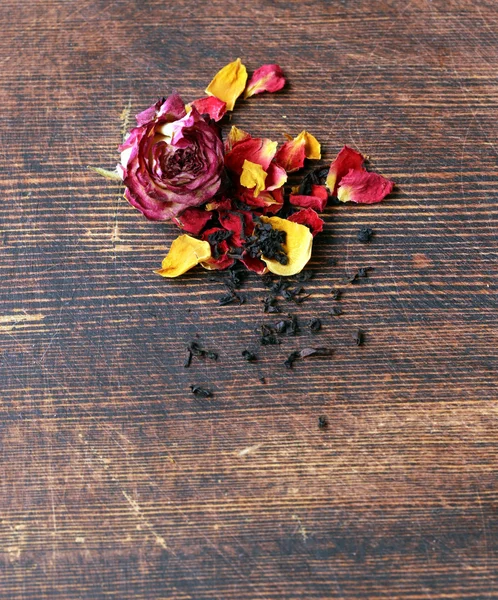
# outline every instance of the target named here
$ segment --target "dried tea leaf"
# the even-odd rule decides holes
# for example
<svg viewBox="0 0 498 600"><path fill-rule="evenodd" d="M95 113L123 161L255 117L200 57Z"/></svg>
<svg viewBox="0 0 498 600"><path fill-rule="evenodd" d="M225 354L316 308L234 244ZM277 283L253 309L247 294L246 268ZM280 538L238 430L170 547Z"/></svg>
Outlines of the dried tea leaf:
<svg viewBox="0 0 498 600"><path fill-rule="evenodd" d="M262 255L262 259L266 264L269 270L278 275L287 276L294 275L302 271L310 259L312 247L313 237L310 231L306 226L276 217L266 217L262 216L260 220L264 223L268 223L275 229L285 232L286 236L283 246L285 252L287 256L287 264L282 264L274 259L269 259Z"/></svg>

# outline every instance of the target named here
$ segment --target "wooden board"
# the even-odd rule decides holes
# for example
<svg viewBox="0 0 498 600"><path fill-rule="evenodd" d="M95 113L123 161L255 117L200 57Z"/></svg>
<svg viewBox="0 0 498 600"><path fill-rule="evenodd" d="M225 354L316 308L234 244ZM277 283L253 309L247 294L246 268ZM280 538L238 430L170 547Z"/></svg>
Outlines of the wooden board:
<svg viewBox="0 0 498 600"><path fill-rule="evenodd" d="M0 316L0 597L10 600L73 599L387 599L498 598L496 327L497 123L498 12L496 3L484 0L289 2L260 0L193 2L110 0L1 2L1 115ZM118 146L135 113L176 88L188 101L200 96L215 71L239 55L251 70L271 61L281 64L291 83L282 93L251 98L236 109L231 123L279 141L306 128L323 143L323 165L346 143L369 155L373 169L397 181L397 192L378 206L333 205L327 209L325 233L317 241L311 265L317 276L304 287L313 295L302 305L285 307L304 323L313 316L323 318L323 332L285 339L280 347L262 348L256 365L242 361L241 350L258 347L257 325L275 320L262 313L263 284L253 276L244 285L245 305L218 307L224 285L201 270L171 282L153 274L177 232L172 225L148 222L121 198L121 188L88 172L87 165L114 168ZM289 351L317 341L335 348L333 359L301 361L291 372L282 365ZM331 287L362 266L373 266L368 278L345 289L341 316L331 317ZM185 345L193 339L220 353L218 362L195 360L189 370L183 368ZM205 385L215 393L211 400L195 400L188 385ZM358 244L355 234L365 224L377 232L370 245ZM357 347L352 336L359 326L366 334L365 346ZM321 414L328 416L329 429L318 429Z"/></svg>

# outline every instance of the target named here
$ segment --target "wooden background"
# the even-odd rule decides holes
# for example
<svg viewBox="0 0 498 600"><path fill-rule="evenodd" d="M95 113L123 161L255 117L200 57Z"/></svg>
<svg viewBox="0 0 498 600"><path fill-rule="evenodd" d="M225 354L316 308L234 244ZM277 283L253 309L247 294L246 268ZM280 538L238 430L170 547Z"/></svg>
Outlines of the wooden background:
<svg viewBox="0 0 498 600"><path fill-rule="evenodd" d="M0 312L0 599L72 599L382 599L498 598L496 339L498 10L495 0L329 1L234 0L201 2L150 0L4 0L0 7L1 119ZM267 62L279 62L291 82L285 92L253 98L237 106L232 123L278 140L307 128L323 143L325 165L345 142L369 155L374 169L398 182L397 192L377 207L346 205L328 207L326 231L317 241L312 263L317 275L306 287L313 296L301 306L288 308L303 321L320 315L325 326L312 342L335 347L333 359L301 361L291 373L281 364L290 350L310 344L311 333L259 351L260 359L254 366L241 360L241 349L257 347L257 325L276 320L262 313L263 286L255 275L245 284L246 305L219 307L223 285L201 269L177 281L162 280L154 273L177 231L173 226L148 222L122 199L120 186L91 174L86 165L114 168L120 140L133 115L176 88L189 101L199 96L216 70L239 55L251 70ZM344 291L342 317L330 317L331 287L362 265L375 267L368 278ZM185 346L192 338L221 354L217 363L195 360L189 370L183 368ZM373 226L377 234L370 246L357 243L356 234L361 225ZM215 392L212 400L196 401L188 385L205 385ZM351 337L358 326L366 332L365 346L357 347ZM328 416L328 430L318 429L317 418Z"/></svg>

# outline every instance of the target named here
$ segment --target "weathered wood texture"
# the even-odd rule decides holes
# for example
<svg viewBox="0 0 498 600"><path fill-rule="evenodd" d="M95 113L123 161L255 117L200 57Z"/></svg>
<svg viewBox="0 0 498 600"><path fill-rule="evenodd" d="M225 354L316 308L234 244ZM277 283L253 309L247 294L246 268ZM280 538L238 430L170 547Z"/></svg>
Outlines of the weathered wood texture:
<svg viewBox="0 0 498 600"><path fill-rule="evenodd" d="M1 4L1 210L0 419L0 599L253 599L498 598L496 331L497 118L498 14L496 1L241 1L179 2L124 0L4 0ZM241 360L241 349L256 346L255 326L271 318L262 314L263 287L255 276L246 283L246 305L218 307L223 286L201 270L174 282L153 274L176 232L171 225L149 223L120 197L120 187L85 170L89 164L113 168L126 119L175 88L190 100L200 95L214 71L239 55L252 69L267 61L281 64L291 81L287 91L242 102L232 118L237 125L278 140L307 128L323 142L325 165L345 142L369 155L375 169L398 182L397 192L381 206L332 206L312 260L318 276L306 286L313 297L291 311L302 319L323 316L324 330L314 338L337 349L331 361L302 361L291 373L281 364L289 351L310 341L311 333L262 350L255 366ZM345 290L341 317L329 317L331 286L357 267L375 267L368 279ZM221 354L218 363L194 361L189 371L182 367L185 344L195 337ZM215 394L211 401L195 401L187 387L192 383L209 386ZM377 234L370 246L357 243L356 234L361 225L373 226ZM357 326L366 330L366 345L357 348L351 336ZM329 429L318 430L318 415L328 415Z"/></svg>

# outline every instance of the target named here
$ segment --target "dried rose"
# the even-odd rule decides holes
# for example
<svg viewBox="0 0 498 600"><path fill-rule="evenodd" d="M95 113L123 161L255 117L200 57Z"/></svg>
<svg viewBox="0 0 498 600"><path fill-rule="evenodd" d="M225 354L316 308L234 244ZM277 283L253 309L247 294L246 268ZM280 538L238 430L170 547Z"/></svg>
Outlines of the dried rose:
<svg viewBox="0 0 498 600"><path fill-rule="evenodd" d="M194 107L187 113L183 102L178 94L174 94L167 99L161 100L151 107L137 116L138 127L132 129L124 143L120 146L121 160L118 170L126 187L125 198L151 220L167 220L178 215L188 207L197 206L211 199L217 192L220 186L223 167L223 145L217 129L205 120Z"/></svg>

